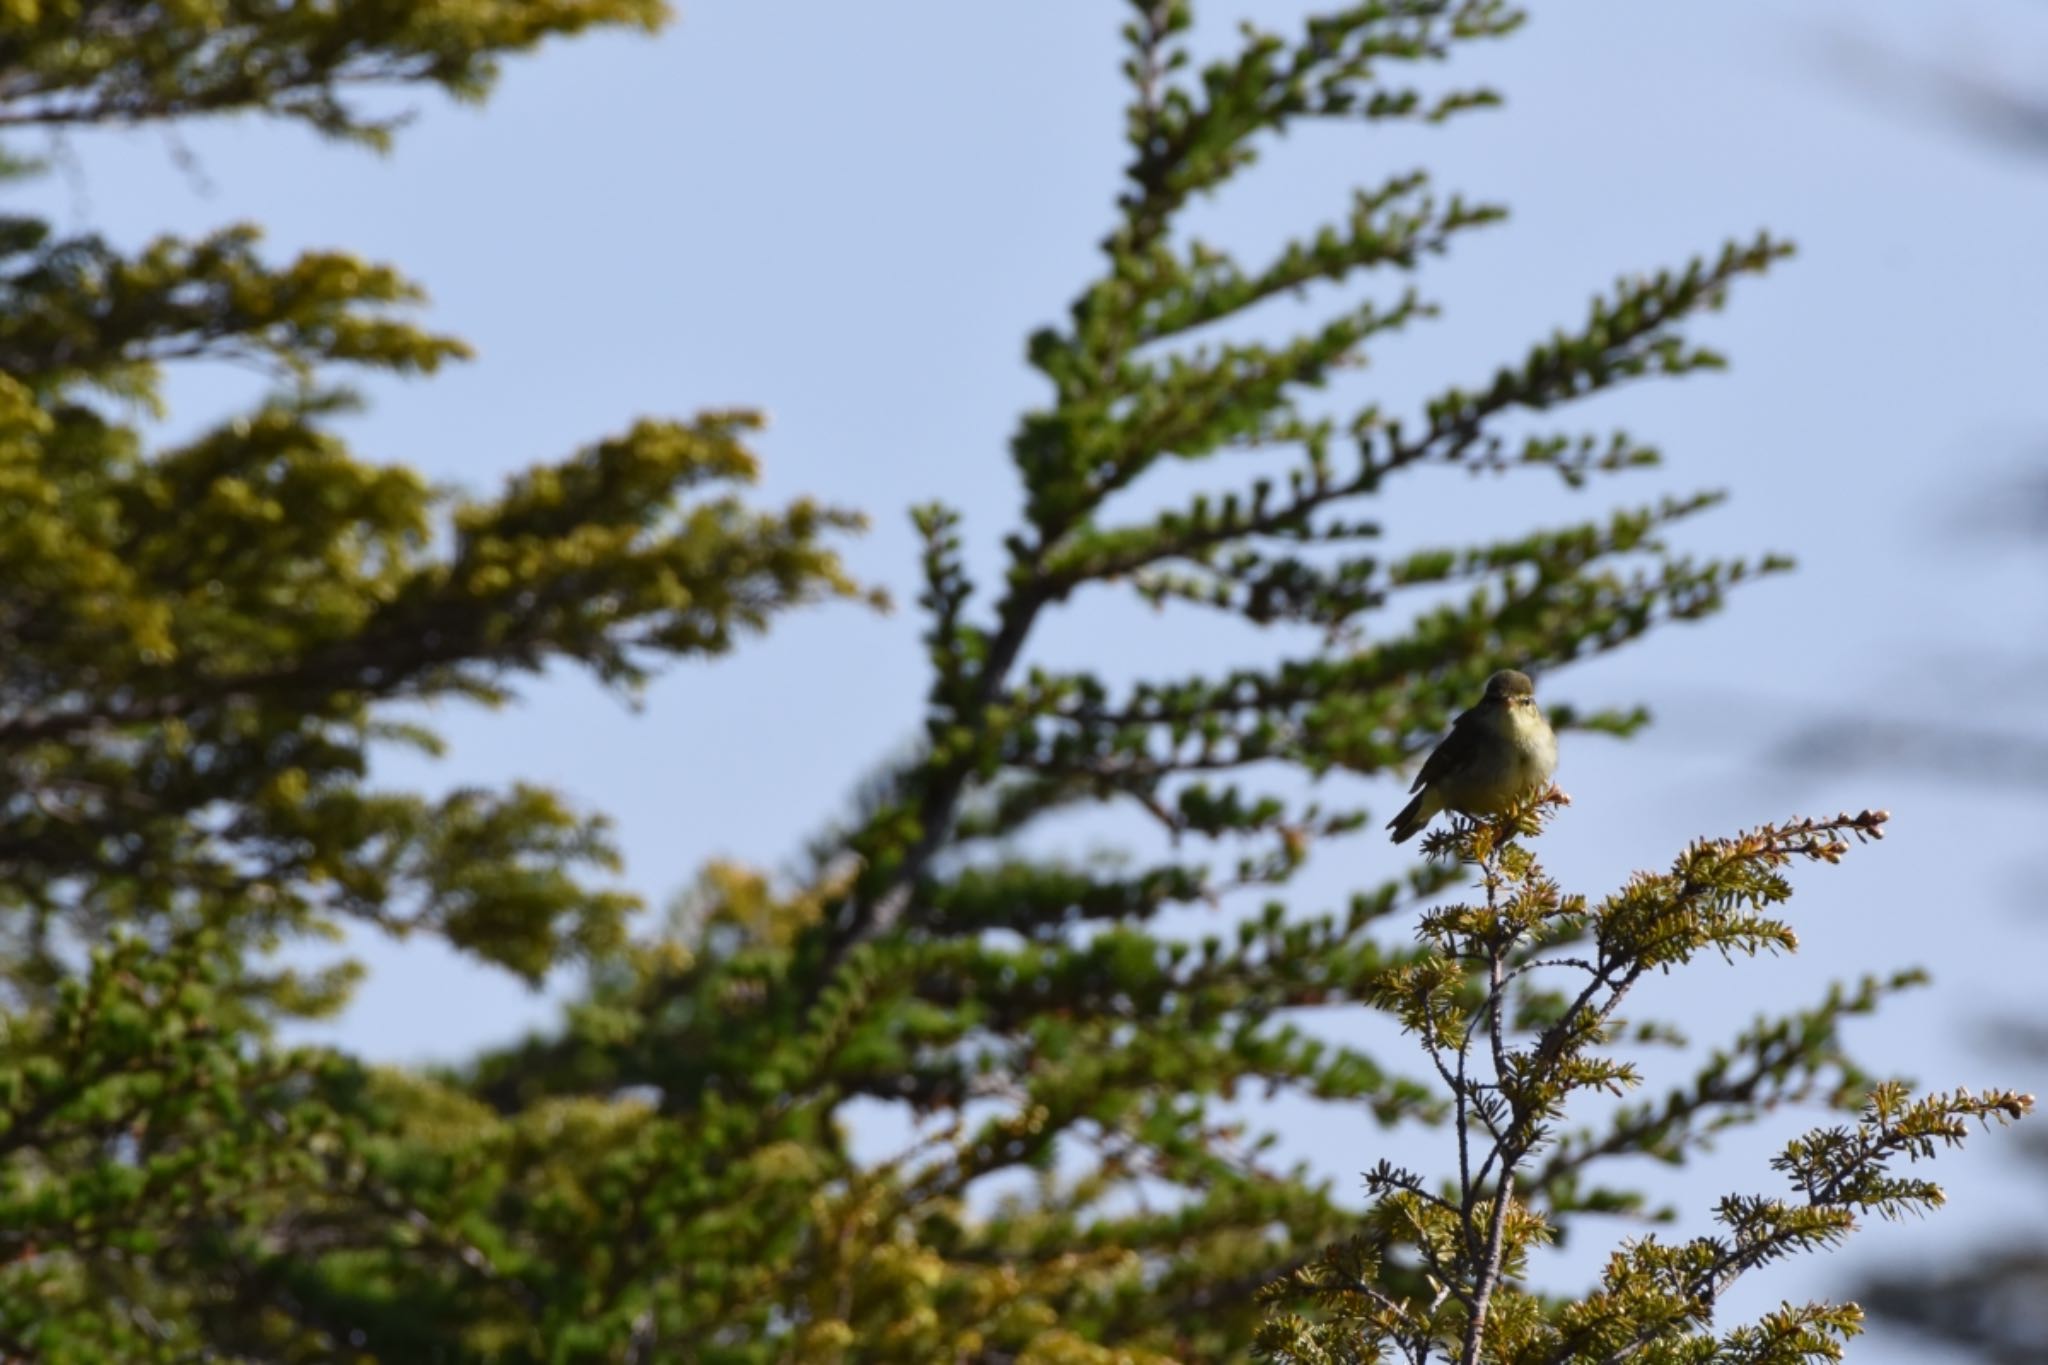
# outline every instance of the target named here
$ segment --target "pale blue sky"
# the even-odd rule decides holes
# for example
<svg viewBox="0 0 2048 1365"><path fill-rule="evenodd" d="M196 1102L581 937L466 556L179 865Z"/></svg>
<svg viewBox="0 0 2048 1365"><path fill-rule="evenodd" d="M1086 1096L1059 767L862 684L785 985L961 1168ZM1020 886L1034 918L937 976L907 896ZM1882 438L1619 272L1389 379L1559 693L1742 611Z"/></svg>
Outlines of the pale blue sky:
<svg viewBox="0 0 2048 1365"><path fill-rule="evenodd" d="M1427 163L1443 186L1509 203L1514 216L1423 276L1447 316L1376 354L1369 391L1397 404L1516 356L1621 272L1658 267L1765 225L1798 241L1803 254L1700 331L1734 356L1733 373L1634 391L1574 415L1593 430L1620 423L1666 447L1668 469L1573 498L1529 477L1480 484L1446 472L1394 492L1383 513L1396 539L1435 541L1705 486L1728 486L1734 502L1684 532L1702 553L1793 552L1802 570L1741 594L1725 615L1548 679L1550 701L1652 704L1660 724L1637 742L1571 741L1559 776L1578 802L1542 850L1569 887L1598 892L1701 834L1801 812L1890 806L1893 837L1838 869L1799 872L1800 959L1736 974L1705 967L1661 996L1707 1040L1817 996L1827 980L1922 963L1937 983L1857 1032L1867 1050L1928 1083L2041 1087L2042 1077L1984 1044L2001 1009L2038 1018L2039 896L2023 859L2046 817L2041 673L2024 652L2044 637L2048 556L1990 528L1994 491L2047 447L2048 161L1978 140L1840 60L1854 38L2015 81L2048 71L2048 9L2024 0L1783 4L1582 4L1538 8L1531 28L1464 68L1503 87L1509 108L1436 131L1320 129L1282 145L1233 200L1203 212L1212 235L1255 246L1343 209L1348 185ZM430 382L373 385L374 407L348 425L360 451L474 487L652 414L751 404L771 412L764 497L810 493L870 511L876 527L849 555L859 574L911 600L916 560L903 509L934 495L960 506L984 566L1017 503L1003 448L1016 412L1041 396L1021 345L1092 270L1120 155L1113 6L1056 0L1002 6L919 0L864 6L706 0L658 40L600 37L516 63L484 112L432 104L388 159L319 144L296 130L236 122L180 130L198 171L180 170L163 130L74 136L61 173L31 193L63 226L100 228L122 242L246 218L266 224L276 251L331 245L397 263L432 291L428 322L475 342L482 358ZM436 769L392 762L386 778L426 784L541 779L617 817L633 884L658 903L710 855L780 861L914 725L923 683L917 616L835 607L794 617L734 659L672 673L635 716L576 680L554 680L506 715L446 714L455 754ZM419 943L364 946L375 972L337 1036L372 1057L451 1058L547 1018L547 1002ZM1848 1254L1806 1265L1739 1310L1831 1288L1851 1263L1925 1257L2007 1223L2038 1223L2048 1190L2003 1188L2012 1138L1992 1136L1940 1167L1954 1205L1931 1222L1868 1231ZM1930 776L1891 752L1846 773L1788 771L1781 743L1802 724L1849 714L1904 721L1937 713L2020 756L2001 782ZM1116 675L1257 654L1272 642L1087 599L1046 634L1044 658L1105 658ZM1741 1141L1673 1189L1696 1209L1724 1189L1773 1189L1762 1139ZM1387 845L1366 840L1321 859L1303 893L1310 906L1400 866ZM1374 1135L1313 1115L1291 1127L1300 1149L1336 1172L1367 1166ZM178 385L174 431L214 418L247 378L204 374ZM1879 1339L1851 1354L1873 1364L1929 1357ZM1291 3L1218 7L1277 20Z"/></svg>

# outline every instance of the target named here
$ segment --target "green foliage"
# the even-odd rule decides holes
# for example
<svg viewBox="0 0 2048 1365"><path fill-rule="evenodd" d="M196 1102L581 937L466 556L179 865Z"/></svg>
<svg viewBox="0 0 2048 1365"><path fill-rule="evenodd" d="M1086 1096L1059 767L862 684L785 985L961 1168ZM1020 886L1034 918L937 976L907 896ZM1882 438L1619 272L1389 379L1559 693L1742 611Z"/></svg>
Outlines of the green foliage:
<svg viewBox="0 0 2048 1365"><path fill-rule="evenodd" d="M277 1053L233 1028L241 964L216 936L202 933L159 948L131 936L99 949L39 1007L11 1012L0 1040L0 1341L14 1358L61 1361L185 1359L209 1341L198 1314L210 1295L204 1270L218 1247L259 1238L279 1215L328 1183L360 1121L363 1077L343 1059L306 1052Z"/></svg>
<svg viewBox="0 0 2048 1365"><path fill-rule="evenodd" d="M1767 236L1617 284L1576 324L1402 414L1356 390L1357 366L1434 308L1415 281L1430 258L1505 215L1401 171L1261 261L1187 234L1191 201L1230 190L1270 139L1306 122L1438 121L1495 104L1493 92L1403 76L1519 25L1490 0L1350 4L1196 63L1187 0L1127 4L1128 164L1098 273L1028 351L1047 388L1010 443L1023 507L996 584L973 581L958 513L919 508L931 683L922 731L786 878L714 864L650 931L632 935L604 822L545 790L373 791L364 778L373 745L437 746L415 702L499 703L549 664L574 663L627 695L670 659L723 653L791 607L853 592L830 548L855 518L811 503L752 509L748 413L646 422L468 499L352 457L333 429L336 365L427 373L463 351L404 320L418 292L396 272L330 253L272 265L246 227L125 254L21 219L0 222L0 811L0 1151L0 1353L28 1360L921 1362L1136 1362L1370 1358L1376 1339L1503 1360L1595 1358L1795 1360L1826 1351L1851 1320L1817 1307L1716 1336L1707 1315L1725 1277L1934 1195L1889 1170L2017 1098L1906 1100L1844 1055L1837 1025L1909 981L1869 982L1741 1034L1669 1098L1567 1133L1567 1099L1634 1083L1615 1006L1643 978L1702 955L1786 950L1784 862L1832 855L1877 818L1786 826L1707 843L1593 908L1551 885L1519 843L1542 813L1433 840L1482 870L1484 905L1428 909L1462 872L1443 857L1315 914L1288 904L1283 888L1315 852L1363 827L1364 811L1308 793L1315 777L1396 772L1497 665L1553 666L1716 611L1731 588L1783 560L1693 560L1661 540L1720 494L1666 495L1490 543L1380 553L1379 496L1402 480L1545 474L1578 491L1661 458L1628 433L1531 432L1531 413L1720 364L1684 327L1787 252ZM480 93L498 56L592 25L657 21L644 1L110 4L0 0L0 128L260 110L375 143L392 127L343 93L369 80ZM558 1028L441 1073L381 1072L273 1044L277 1021L335 1009L354 975L281 969L271 952L350 924L433 935L528 979L575 960L589 982ZM1552 1304L1523 1289L1528 1254L1585 1215L1646 1207L1607 1167L1627 1153L1683 1161L1721 1129L1802 1099L1863 1115L1786 1152L1795 1199L1724 1204L1722 1237L1627 1248L1588 1297ZM1033 659L1039 627L1083 593L1117 593L1253 628L1294 627L1236 671L1121 682ZM1278 1152L1277 1115L1317 1106L1365 1127L1441 1125L1460 1175L1441 1189L1382 1165L1368 1215ZM251 362L284 381L274 399L179 445L152 449L140 421L170 363ZM1156 853L1063 852L1054 821L1123 809L1158 826ZM1435 1065L1411 1077L1329 1028L1371 1013L1403 1022ZM847 1129L884 1104L909 1124L892 1156L858 1160ZM1173 915L1235 895L1266 903L1206 934ZM1264 304L1287 297L1310 319L1281 340L1249 339ZM1163 501L1160 471L1199 464L1230 487ZM1274 1318L1258 1290L1293 1272L1313 1302ZM1629 731L1630 713L1554 717L1568 728ZM1419 944L1388 929L1421 914Z"/></svg>

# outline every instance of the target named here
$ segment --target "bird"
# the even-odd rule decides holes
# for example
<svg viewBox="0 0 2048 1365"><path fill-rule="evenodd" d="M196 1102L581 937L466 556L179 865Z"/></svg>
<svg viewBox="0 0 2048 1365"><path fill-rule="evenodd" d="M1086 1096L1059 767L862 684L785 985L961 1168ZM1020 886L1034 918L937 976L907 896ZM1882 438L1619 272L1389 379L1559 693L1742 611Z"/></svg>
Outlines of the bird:
<svg viewBox="0 0 2048 1365"><path fill-rule="evenodd" d="M1497 815L1549 783L1557 764L1555 733L1535 701L1533 681L1523 671L1503 670L1490 676L1479 704L1457 716L1450 731L1429 755L1410 790L1414 797L1388 824L1394 843L1401 844L1423 830L1435 815L1446 810L1468 815Z"/></svg>

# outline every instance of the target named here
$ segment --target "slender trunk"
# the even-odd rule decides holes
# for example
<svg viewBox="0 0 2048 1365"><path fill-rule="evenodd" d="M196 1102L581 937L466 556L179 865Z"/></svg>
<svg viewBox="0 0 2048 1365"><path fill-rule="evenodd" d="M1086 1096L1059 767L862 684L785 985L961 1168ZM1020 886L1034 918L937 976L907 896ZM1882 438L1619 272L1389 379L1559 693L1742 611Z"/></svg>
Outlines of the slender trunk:
<svg viewBox="0 0 2048 1365"><path fill-rule="evenodd" d="M1499 1279L1507 1211L1512 1200L1515 1180L1513 1169L1505 1168L1495 1195L1483 1257L1476 1280L1470 1316L1459 1358L1460 1365L1479 1365L1482 1341L1490 1297Z"/></svg>

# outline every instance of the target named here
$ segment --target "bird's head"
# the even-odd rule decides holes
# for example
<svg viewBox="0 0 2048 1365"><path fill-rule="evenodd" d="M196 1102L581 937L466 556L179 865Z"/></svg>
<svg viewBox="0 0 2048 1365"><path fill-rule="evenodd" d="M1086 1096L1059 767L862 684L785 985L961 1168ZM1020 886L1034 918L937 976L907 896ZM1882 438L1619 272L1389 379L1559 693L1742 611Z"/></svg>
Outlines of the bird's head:
<svg viewBox="0 0 2048 1365"><path fill-rule="evenodd" d="M1534 706L1534 693L1533 682L1527 674L1516 670L1502 670L1491 675L1487 682L1483 699L1485 703L1513 708L1529 708Z"/></svg>

